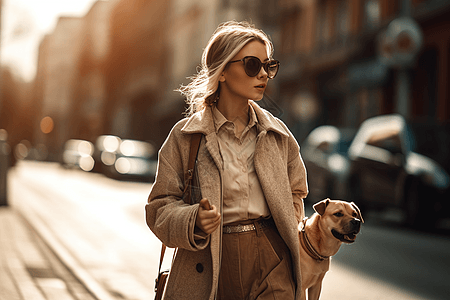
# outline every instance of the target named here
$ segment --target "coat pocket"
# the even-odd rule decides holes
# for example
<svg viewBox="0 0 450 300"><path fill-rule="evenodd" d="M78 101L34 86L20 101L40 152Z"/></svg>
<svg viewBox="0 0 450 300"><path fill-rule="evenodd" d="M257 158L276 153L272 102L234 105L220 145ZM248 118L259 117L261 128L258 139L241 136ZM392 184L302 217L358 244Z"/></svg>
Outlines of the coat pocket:
<svg viewBox="0 0 450 300"><path fill-rule="evenodd" d="M205 249L200 251L191 251L179 248L171 269L170 275L168 281L164 300L165 299L208 299L212 288L212 268L210 247L209 246Z"/></svg>

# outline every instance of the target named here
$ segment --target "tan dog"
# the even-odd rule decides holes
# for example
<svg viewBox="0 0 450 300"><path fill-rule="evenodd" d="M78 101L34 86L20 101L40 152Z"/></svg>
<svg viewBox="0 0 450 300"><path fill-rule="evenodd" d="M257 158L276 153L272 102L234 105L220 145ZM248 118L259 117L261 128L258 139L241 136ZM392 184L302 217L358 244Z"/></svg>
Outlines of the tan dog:
<svg viewBox="0 0 450 300"><path fill-rule="evenodd" d="M308 300L318 300L321 292L323 278L329 269L330 262L330 258L337 253L342 243L350 244L354 242L362 224L364 222L359 208L352 202L325 199L315 204L313 207L316 212L310 219L305 219L299 226L300 233L299 234L301 245L300 249L301 261L302 299L306 300L306 290L308 290Z"/></svg>

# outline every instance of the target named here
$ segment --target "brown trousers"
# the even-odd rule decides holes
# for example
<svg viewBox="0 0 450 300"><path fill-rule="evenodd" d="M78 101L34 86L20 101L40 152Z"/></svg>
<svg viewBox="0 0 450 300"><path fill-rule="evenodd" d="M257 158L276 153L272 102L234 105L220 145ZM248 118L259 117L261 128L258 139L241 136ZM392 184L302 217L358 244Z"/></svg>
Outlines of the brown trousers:
<svg viewBox="0 0 450 300"><path fill-rule="evenodd" d="M219 277L218 300L269 300L287 300L295 298L295 285L293 280L293 276L290 252L274 225L273 226L253 231L238 233L223 234L223 248L221 269Z"/></svg>

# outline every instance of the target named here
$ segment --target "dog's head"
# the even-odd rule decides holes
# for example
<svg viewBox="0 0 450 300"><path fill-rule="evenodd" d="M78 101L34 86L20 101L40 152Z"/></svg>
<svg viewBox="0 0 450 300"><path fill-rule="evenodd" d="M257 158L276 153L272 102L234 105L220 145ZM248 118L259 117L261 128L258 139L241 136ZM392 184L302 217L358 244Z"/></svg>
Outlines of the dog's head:
<svg viewBox="0 0 450 300"><path fill-rule="evenodd" d="M313 206L314 210L320 215L320 220L322 228L329 231L333 237L345 243L354 243L356 236L360 231L361 225L364 221L360 211L356 204L352 202L350 203L345 201L325 199L317 203Z"/></svg>

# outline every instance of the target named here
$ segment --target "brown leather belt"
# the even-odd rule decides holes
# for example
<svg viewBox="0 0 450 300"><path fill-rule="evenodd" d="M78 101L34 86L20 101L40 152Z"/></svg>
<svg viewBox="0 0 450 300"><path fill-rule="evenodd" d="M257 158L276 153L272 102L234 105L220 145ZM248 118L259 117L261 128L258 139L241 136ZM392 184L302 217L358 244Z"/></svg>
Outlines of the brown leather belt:
<svg viewBox="0 0 450 300"><path fill-rule="evenodd" d="M260 221L256 221L253 223L242 225L243 224L231 225L227 225L223 226L223 233L227 234L232 233L238 233L252 231L256 230L257 226L261 229L264 228L270 227L274 225L274 222L272 218L268 219L264 219Z"/></svg>

